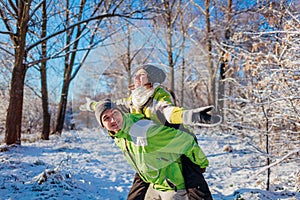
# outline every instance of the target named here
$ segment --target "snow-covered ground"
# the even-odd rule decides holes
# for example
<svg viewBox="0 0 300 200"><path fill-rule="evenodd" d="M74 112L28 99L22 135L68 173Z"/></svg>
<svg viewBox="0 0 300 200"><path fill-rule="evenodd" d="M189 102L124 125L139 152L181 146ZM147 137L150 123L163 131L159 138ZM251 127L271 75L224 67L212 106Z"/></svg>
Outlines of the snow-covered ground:
<svg viewBox="0 0 300 200"><path fill-rule="evenodd" d="M51 135L50 141L40 141L22 142L21 146L13 147L6 151L6 145L2 143L0 147L0 199L21 200L63 199L67 200L98 199L125 200L131 184L134 172L124 159L122 153L114 144L111 138L106 137L102 130L84 130L80 131L64 132L61 137ZM283 162L272 168L271 186L270 191L265 191L266 172L259 173L261 168L252 166L261 166L265 165L265 159L250 145L245 141L234 135L215 133L206 134L197 134L199 144L207 155L211 165L204 174L209 185L215 200L244 200L273 199L295 200L300 198L297 180L297 174L300 164L298 158L291 162Z"/></svg>

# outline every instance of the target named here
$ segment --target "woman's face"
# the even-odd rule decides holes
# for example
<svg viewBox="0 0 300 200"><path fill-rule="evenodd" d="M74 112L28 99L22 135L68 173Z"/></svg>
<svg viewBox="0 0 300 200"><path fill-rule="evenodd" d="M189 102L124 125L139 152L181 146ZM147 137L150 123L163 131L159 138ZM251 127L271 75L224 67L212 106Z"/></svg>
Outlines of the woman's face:
<svg viewBox="0 0 300 200"><path fill-rule="evenodd" d="M101 117L101 120L104 127L105 128L110 131L112 131L116 133L121 129L123 121L123 117L121 112L119 110L115 109L111 108L113 109L108 109L104 111Z"/></svg>
<svg viewBox="0 0 300 200"><path fill-rule="evenodd" d="M141 70L138 70L134 76L134 87L137 88L146 84L146 82L147 84L149 80L148 79L147 72L143 69L139 69Z"/></svg>

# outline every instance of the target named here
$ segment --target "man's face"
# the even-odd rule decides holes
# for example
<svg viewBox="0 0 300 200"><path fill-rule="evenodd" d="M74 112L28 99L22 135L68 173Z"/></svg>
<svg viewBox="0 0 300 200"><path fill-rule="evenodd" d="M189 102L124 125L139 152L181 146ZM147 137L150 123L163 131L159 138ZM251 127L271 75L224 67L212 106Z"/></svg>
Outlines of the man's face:
<svg viewBox="0 0 300 200"><path fill-rule="evenodd" d="M105 128L110 131L112 131L116 133L121 129L123 121L123 117L121 112L119 110L115 109L111 108L113 109L108 109L104 111L101 117L101 120L104 127Z"/></svg>
<svg viewBox="0 0 300 200"><path fill-rule="evenodd" d="M147 72L143 69L139 69L141 70L138 70L134 76L134 84L135 88L137 88L146 84L147 82L148 84L149 79L148 81Z"/></svg>

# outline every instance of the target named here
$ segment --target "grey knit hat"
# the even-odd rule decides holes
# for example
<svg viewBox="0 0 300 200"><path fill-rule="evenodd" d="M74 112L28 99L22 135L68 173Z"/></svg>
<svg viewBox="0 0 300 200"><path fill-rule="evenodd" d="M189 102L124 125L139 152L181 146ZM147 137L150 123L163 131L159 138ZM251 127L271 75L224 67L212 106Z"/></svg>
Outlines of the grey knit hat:
<svg viewBox="0 0 300 200"><path fill-rule="evenodd" d="M146 64L139 67L134 71L133 75L135 75L138 70L143 69L147 72L147 76L149 81L149 83L163 83L165 80L166 76L165 72L161 69L155 66L148 64Z"/></svg>
<svg viewBox="0 0 300 200"><path fill-rule="evenodd" d="M98 122L102 127L104 127L102 121L101 122L101 117L104 111L111 108L118 108L117 105L112 102L111 99L106 99L102 101L97 104L95 108L95 115Z"/></svg>

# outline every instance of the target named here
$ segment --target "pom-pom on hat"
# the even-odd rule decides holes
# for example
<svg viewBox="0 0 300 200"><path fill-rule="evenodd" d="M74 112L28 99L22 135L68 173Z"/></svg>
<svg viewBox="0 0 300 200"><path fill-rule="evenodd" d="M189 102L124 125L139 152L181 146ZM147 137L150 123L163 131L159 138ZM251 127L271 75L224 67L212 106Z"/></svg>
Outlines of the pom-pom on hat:
<svg viewBox="0 0 300 200"><path fill-rule="evenodd" d="M111 99L106 99L102 101L97 104L95 108L95 115L98 122L102 127L104 127L102 121L101 122L101 117L104 111L111 108L118 108L117 105L112 102Z"/></svg>
<svg viewBox="0 0 300 200"><path fill-rule="evenodd" d="M134 71L133 75L135 75L138 70L143 69L147 72L147 76L149 81L149 83L163 83L165 80L166 76L165 72L161 69L153 65L147 64L146 64L139 67Z"/></svg>

